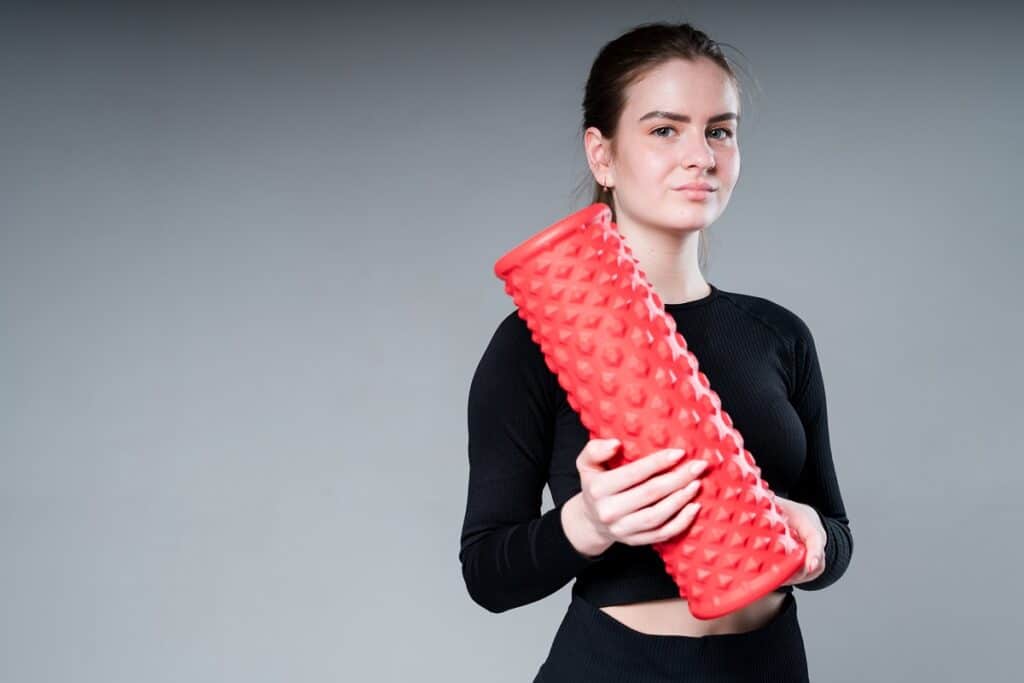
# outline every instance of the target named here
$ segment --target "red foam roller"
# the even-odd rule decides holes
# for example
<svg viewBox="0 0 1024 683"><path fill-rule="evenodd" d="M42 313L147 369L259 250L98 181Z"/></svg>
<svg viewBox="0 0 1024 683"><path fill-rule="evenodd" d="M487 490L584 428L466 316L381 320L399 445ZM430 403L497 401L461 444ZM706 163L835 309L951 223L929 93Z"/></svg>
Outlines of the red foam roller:
<svg viewBox="0 0 1024 683"><path fill-rule="evenodd" d="M501 257L494 267L544 355L548 367L556 374L569 402L593 438L618 438L623 448L608 464L613 468L666 448L683 448L683 462L697 457L708 463L697 498L703 504L690 527L674 537L653 545L695 617L708 620L732 612L775 590L803 564L806 549L790 528L761 472L699 365L611 218L609 206L597 202L566 217L534 235Z"/></svg>

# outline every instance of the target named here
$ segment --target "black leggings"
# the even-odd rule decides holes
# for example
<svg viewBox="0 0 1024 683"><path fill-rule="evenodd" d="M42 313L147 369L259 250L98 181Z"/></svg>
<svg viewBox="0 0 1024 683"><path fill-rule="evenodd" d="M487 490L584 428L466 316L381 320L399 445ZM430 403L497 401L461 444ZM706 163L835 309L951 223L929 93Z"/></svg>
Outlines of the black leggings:
<svg viewBox="0 0 1024 683"><path fill-rule="evenodd" d="M571 602L554 638L549 654L537 674L534 683L610 682L737 683L809 683L809 677L802 633L798 622L796 601L793 593L786 593L781 611L763 626L752 631L694 637L690 636L646 634L627 626L573 593Z"/></svg>

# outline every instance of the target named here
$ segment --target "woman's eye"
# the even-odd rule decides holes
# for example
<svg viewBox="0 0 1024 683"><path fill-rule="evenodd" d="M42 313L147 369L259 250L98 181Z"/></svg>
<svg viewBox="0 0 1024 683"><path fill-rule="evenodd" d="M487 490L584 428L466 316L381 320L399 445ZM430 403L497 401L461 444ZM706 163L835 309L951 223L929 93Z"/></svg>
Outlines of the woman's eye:
<svg viewBox="0 0 1024 683"><path fill-rule="evenodd" d="M733 137L733 133L729 128L717 128L711 130L713 131L720 131L726 134L715 139L724 140ZM672 126L664 126L653 130L652 132L657 137L668 137L665 135L658 135L659 131L676 131Z"/></svg>

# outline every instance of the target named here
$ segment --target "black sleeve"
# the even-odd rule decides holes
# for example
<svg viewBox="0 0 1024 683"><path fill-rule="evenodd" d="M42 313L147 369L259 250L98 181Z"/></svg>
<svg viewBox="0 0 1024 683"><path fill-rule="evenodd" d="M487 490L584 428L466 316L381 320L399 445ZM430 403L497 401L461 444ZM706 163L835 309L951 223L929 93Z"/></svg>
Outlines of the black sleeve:
<svg viewBox="0 0 1024 683"><path fill-rule="evenodd" d="M547 365L525 322L514 311L500 323L479 362L471 382L468 403L468 448L469 470L468 493L459 554L464 581L472 600L495 614L545 598L567 584L580 570L598 559L581 555L570 542L561 523L561 504L541 515L542 490L546 481L553 437L557 379Z"/></svg>
<svg viewBox="0 0 1024 683"><path fill-rule="evenodd" d="M791 400L800 417L806 433L806 459L800 478L790 495L791 499L812 506L818 513L827 536L825 548L825 571L813 581L795 584L796 588L808 591L820 590L834 583L843 575L850 563L853 550L853 538L837 478L830 446L825 389L813 336L804 322L798 319L797 326L799 333L794 346L795 389Z"/></svg>

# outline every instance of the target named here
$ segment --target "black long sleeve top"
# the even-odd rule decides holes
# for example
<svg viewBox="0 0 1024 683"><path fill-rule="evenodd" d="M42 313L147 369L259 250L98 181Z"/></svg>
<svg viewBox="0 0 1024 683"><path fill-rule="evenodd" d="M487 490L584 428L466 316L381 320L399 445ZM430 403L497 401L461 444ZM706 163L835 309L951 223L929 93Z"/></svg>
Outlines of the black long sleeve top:
<svg viewBox="0 0 1024 683"><path fill-rule="evenodd" d="M582 488L575 460L590 437L522 318L514 310L499 323L478 364L468 390L468 493L459 554L464 580L472 600L492 612L501 612L542 599L575 579L572 589L599 607L679 596L679 591L653 547L615 543L596 558L584 556L569 541L561 522L561 507ZM839 580L852 560L853 538L840 491L830 446L823 378L812 334L802 319L788 309L765 298L722 290L710 283L711 293L698 300L664 305L708 379L774 493L812 506L818 513L827 535L824 572L814 580L796 585L803 590L820 590ZM555 506L541 515L543 485L548 485ZM777 592L792 592L792 584L775 588Z"/></svg>

